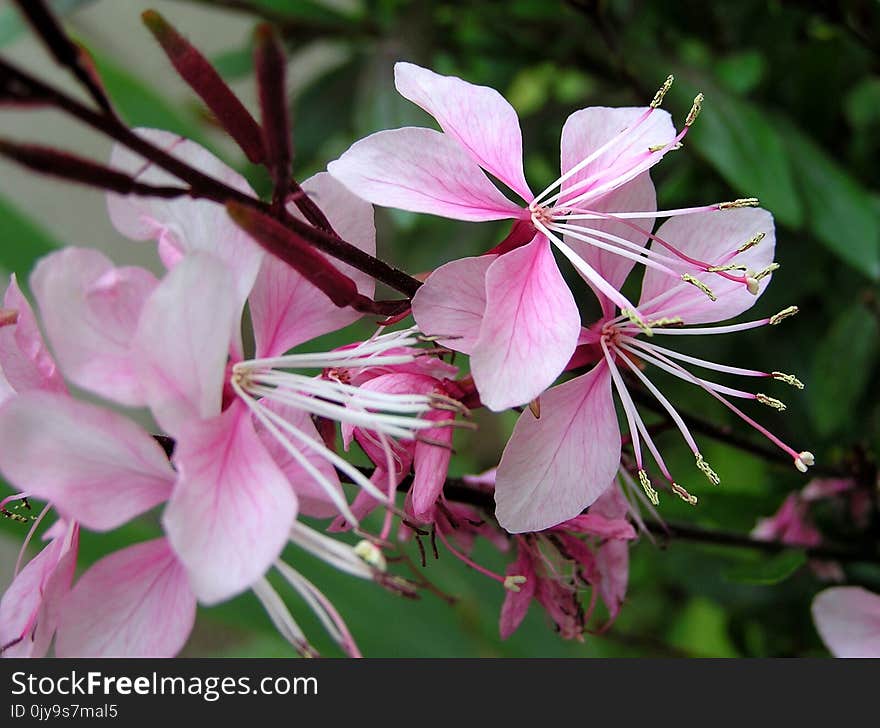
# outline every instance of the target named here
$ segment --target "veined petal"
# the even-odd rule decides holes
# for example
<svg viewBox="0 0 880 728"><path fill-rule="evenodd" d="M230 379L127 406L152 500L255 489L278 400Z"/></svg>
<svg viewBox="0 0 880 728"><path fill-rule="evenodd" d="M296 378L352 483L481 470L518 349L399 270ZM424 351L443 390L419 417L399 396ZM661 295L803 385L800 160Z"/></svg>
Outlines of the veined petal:
<svg viewBox="0 0 880 728"><path fill-rule="evenodd" d="M192 420L212 417L220 412L223 385L228 350L238 323L238 304L230 293L233 288L233 278L226 266L215 256L205 253L195 253L188 256L170 271L145 304L132 348L142 392L158 423L174 437L185 423Z"/></svg>
<svg viewBox="0 0 880 728"><path fill-rule="evenodd" d="M629 564L629 547L626 541L612 539L601 545L596 554L596 567L599 573L599 593L608 610L610 619L615 619L623 604L628 586Z"/></svg>
<svg viewBox="0 0 880 728"><path fill-rule="evenodd" d="M646 108L624 108L590 107L575 112L569 116L563 127L561 139L561 170L563 175L633 124L647 112ZM587 185L577 185L582 181L623 164L628 158L648 152L649 148L671 143L677 135L669 112L657 109L637 127L627 133L563 183L562 190L577 188L572 194L581 194L610 181L598 179ZM592 199L588 204L595 204Z"/></svg>
<svg viewBox="0 0 880 728"><path fill-rule="evenodd" d="M138 406L144 403L131 354L131 345L144 303L159 283L154 275L145 269L137 267L116 268L108 258L96 250L83 248L67 248L42 258L31 275L31 285L38 302L44 326L61 368L69 379L81 387L128 406Z"/></svg>
<svg viewBox="0 0 880 728"><path fill-rule="evenodd" d="M227 263L234 275L232 290L239 305L243 304L255 281L263 255L262 249L230 219L224 206L209 201L186 198L166 199L108 194L107 203L111 221L120 233L134 240L156 239L163 249L162 260L170 265L179 257L198 250L212 253ZM135 133L198 170L247 195L256 196L245 179L200 145L170 132L152 129L134 129ZM162 170L125 147L117 144L111 154L110 166L136 176L139 181L152 184L187 186L174 176Z"/></svg>
<svg viewBox="0 0 880 728"><path fill-rule="evenodd" d="M174 459L180 477L162 519L169 540L188 573L193 590L202 603L214 604L242 592L263 576L286 543L297 512L297 500L288 480L260 441L245 405L238 400L219 416L204 422L192 423L180 433Z"/></svg>
<svg viewBox="0 0 880 728"><path fill-rule="evenodd" d="M0 371L13 391L22 392L35 389L53 392L66 392L66 387L55 363L44 342L30 304L22 293L13 274L4 297L4 308L17 311L17 322L13 325L0 327ZM0 403L4 399L0 395Z"/></svg>
<svg viewBox="0 0 880 728"><path fill-rule="evenodd" d="M691 257L711 263L721 260L760 232L766 235L760 243L726 262L746 265L755 272L763 270L772 262L775 250L775 231L772 214L760 208L736 208L670 218L659 227L656 235ZM758 296L750 294L742 283L725 279L715 273L704 273L694 276L709 286L718 300L712 301L696 287L649 268L644 276L639 308L642 314L654 317L681 316L686 324L718 322L734 317L749 309L769 284L770 276L760 280ZM642 307L654 298L663 295L659 305ZM652 242L652 249L663 251L662 246Z"/></svg>
<svg viewBox="0 0 880 728"><path fill-rule="evenodd" d="M64 526L54 538L18 573L0 601L0 647L5 647L3 657L45 657L56 629L59 609L69 590L75 572L78 541L78 526L74 523L66 524L58 523Z"/></svg>
<svg viewBox="0 0 880 728"><path fill-rule="evenodd" d="M587 373L549 390L541 398L541 417L537 420L529 409L523 412L504 451L498 468L495 495L497 520L508 531L514 533L544 530L573 518L590 505L608 488L620 462L620 433L612 397L612 383L608 366L601 363Z"/></svg>
<svg viewBox="0 0 880 728"><path fill-rule="evenodd" d="M324 518L337 515L339 510L327 493L275 437L259 422L255 421L255 428L262 443L286 477L296 493L300 513L311 517ZM264 402L262 406L278 414L304 434L317 442L321 442L321 437L309 414L302 410L276 402ZM323 476L341 492L342 490L336 470L330 462L312 449L300 446L299 443L291 443Z"/></svg>
<svg viewBox="0 0 880 728"><path fill-rule="evenodd" d="M19 489L37 498L50 501L67 520L76 520L92 530L109 530L150 509L168 498L175 475L164 452L154 438L129 419L106 409L62 395L35 391L22 394L11 399L0 408L0 472Z"/></svg>
<svg viewBox="0 0 880 728"><path fill-rule="evenodd" d="M401 95L419 106L434 117L445 133L457 140L481 166L507 185L525 200L530 201L533 196L525 180L522 161L522 137L517 114L511 105L494 89L469 83L453 76L443 76L411 63L397 62L394 69L396 88Z"/></svg>
<svg viewBox="0 0 880 728"><path fill-rule="evenodd" d="M471 354L479 336L486 304L486 277L488 269L498 257L493 255L457 259L434 270L417 292L412 302L413 316L421 331L427 335L443 337L438 340L444 346L467 354Z"/></svg>
<svg viewBox="0 0 880 728"><path fill-rule="evenodd" d="M277 356L299 344L347 325L358 319L361 315L350 307L342 308L337 306L290 266L273 256L265 256L260 272L249 300L256 342L256 357ZM323 211L336 232L345 240L373 256L376 251L376 236L372 206L354 194L327 173L320 173L302 183L302 188ZM334 261L334 265L353 280L362 294L371 298L375 288L374 278L348 265ZM288 203L288 210L297 217L303 217L293 203Z"/></svg>
<svg viewBox="0 0 880 728"><path fill-rule="evenodd" d="M70 593L60 618L55 653L60 657L173 657L182 649L193 627L196 609L196 600L189 586L186 573L163 537L125 548L101 559L82 575Z"/></svg>
<svg viewBox="0 0 880 728"><path fill-rule="evenodd" d="M355 194L374 204L468 221L483 221L522 217L523 210L504 196L492 183L469 154L455 139L437 131L423 128L407 127L375 133L357 142L338 159L328 165L328 171Z"/></svg>
<svg viewBox="0 0 880 728"><path fill-rule="evenodd" d="M471 352L471 370L483 403L495 412L531 401L549 387L562 371L574 352L580 331L580 316L574 299L558 268L547 239L539 235L530 243L499 257L488 269L486 277L486 307L479 337Z"/></svg>
<svg viewBox="0 0 880 728"><path fill-rule="evenodd" d="M831 653L837 657L880 657L880 596L860 587L834 587L820 592L813 602L812 611L817 630Z"/></svg>
<svg viewBox="0 0 880 728"><path fill-rule="evenodd" d="M451 427L447 426L421 431L414 447L414 458L413 462L414 474L412 489L412 508L415 518L427 519L442 491L447 475L452 452L452 439L453 431ZM441 410L426 413L422 418L428 420L449 420L449 413Z"/></svg>

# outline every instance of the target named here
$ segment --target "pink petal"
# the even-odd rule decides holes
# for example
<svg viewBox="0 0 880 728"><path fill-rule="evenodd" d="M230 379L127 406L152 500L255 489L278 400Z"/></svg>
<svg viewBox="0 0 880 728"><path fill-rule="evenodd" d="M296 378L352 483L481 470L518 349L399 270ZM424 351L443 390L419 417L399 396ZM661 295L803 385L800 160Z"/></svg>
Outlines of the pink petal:
<svg viewBox="0 0 880 728"><path fill-rule="evenodd" d="M541 416L538 420L528 409L522 414L504 451L498 468L495 495L497 520L508 531L514 533L544 530L573 518L590 505L607 489L620 463L620 433L612 397L612 384L608 367L600 364L587 373L547 391L541 398Z"/></svg>
<svg viewBox="0 0 880 728"><path fill-rule="evenodd" d="M761 208L738 208L669 218L657 231L656 235L689 256L711 264L720 260L761 231L767 235L758 245L736 256L730 262L744 264L756 272L762 270L773 261L775 246L775 233L772 215ZM724 279L717 274L705 273L695 276L707 284L719 300L713 301L696 287L649 268L644 277L639 308L643 315L654 317L681 316L687 324L719 322L734 317L747 310L755 303L758 297L749 293L743 284ZM646 305L655 297L665 293L671 289L676 292L656 305ZM770 280L769 276L760 281L759 295L765 290ZM654 241L651 246L652 250L666 251Z"/></svg>
<svg viewBox="0 0 880 728"><path fill-rule="evenodd" d="M94 564L77 582L65 604L58 629L55 653L60 657L173 657L182 649L193 627L196 610L196 600L189 587L186 573L164 538L134 545L113 553Z"/></svg>
<svg viewBox="0 0 880 728"><path fill-rule="evenodd" d="M63 516L94 530L112 530L168 498L174 478L174 473L162 449L153 437L129 419L106 409L62 395L39 392L29 392L13 398L0 408L0 471L19 489L37 498L50 501Z"/></svg>
<svg viewBox="0 0 880 728"><path fill-rule="evenodd" d="M54 361L44 342L30 304L22 293L13 274L4 297L4 308L17 311L17 322L13 325L0 327L0 370L11 389L20 392L36 389L53 392L66 392L66 387Z"/></svg>
<svg viewBox="0 0 880 728"><path fill-rule="evenodd" d="M328 164L328 171L355 194L374 204L462 220L481 221L522 217L523 210L504 196L490 181L465 149L451 137L430 129L408 127L375 133L357 142L337 160Z"/></svg>
<svg viewBox="0 0 880 728"><path fill-rule="evenodd" d="M537 235L531 243L499 257L488 269L486 280L487 303L480 334L471 354L471 370L483 404L496 412L531 401L549 387L565 367L574 352L580 331L580 317L576 303L558 268L547 239Z"/></svg>
<svg viewBox="0 0 880 728"><path fill-rule="evenodd" d="M78 528L76 524L58 522L65 526L56 537L18 573L0 601L0 648L4 657L44 657L48 650L57 625L58 611L70 587L75 570L78 541Z"/></svg>
<svg viewBox="0 0 880 728"><path fill-rule="evenodd" d="M566 529L574 532L588 534L602 538L608 539L631 540L636 538L636 532L632 525L624 519L620 518L611 519L594 512L579 515L561 525Z"/></svg>
<svg viewBox="0 0 880 728"><path fill-rule="evenodd" d="M603 493L590 507L590 514L602 516L607 519L621 519L627 516L630 511L630 506L620 487L613 481Z"/></svg>
<svg viewBox="0 0 880 728"><path fill-rule="evenodd" d="M442 426L421 431L414 448L414 477L411 491L413 516L421 520L429 520L425 517L431 512L442 491L447 476L452 450L452 427ZM443 411L430 411L422 417L427 420L450 420L450 413Z"/></svg>
<svg viewBox="0 0 880 728"><path fill-rule="evenodd" d="M266 256L249 300L256 342L256 356L261 357L277 356L305 341L346 326L362 315L350 308L339 308L291 267L273 256ZM302 183L302 188L326 214L335 231L345 240L371 255L375 255L376 249L372 206L355 195L327 173L320 173ZM376 283L371 277L347 265L333 261L337 267L356 282L359 292L372 298ZM292 202L287 207L296 217L303 217Z"/></svg>
<svg viewBox="0 0 880 728"><path fill-rule="evenodd" d="M522 137L517 114L511 105L494 89L469 83L453 76L442 76L429 70L410 63L398 62L395 66L395 84L398 92L433 116L446 134L457 140L481 166L516 192L526 201L530 201L533 196L525 180L522 162Z"/></svg>
<svg viewBox="0 0 880 728"><path fill-rule="evenodd" d="M299 510L302 515L320 518L332 517L338 514L338 510L326 492L302 466L261 423L255 421L254 425L262 443L294 489L299 503ZM316 427L308 413L296 408L274 402L266 402L264 406L280 415L304 434L317 442L322 442ZM294 443L297 448L317 470L341 492L338 475L333 465L323 457L312 450Z"/></svg>
<svg viewBox="0 0 880 728"><path fill-rule="evenodd" d="M443 336L439 340L442 345L467 354L472 352L479 335L486 303L486 277L488 269L498 257L493 255L457 259L434 270L417 292L412 302L413 316L421 331L430 336Z"/></svg>
<svg viewBox="0 0 880 728"><path fill-rule="evenodd" d="M79 386L126 405L138 406L143 404L139 382L131 356L131 345L144 303L158 283L154 275L143 268L133 267L116 268L108 258L96 250L81 248L66 248L41 259L31 276L31 282L40 310L46 331L62 369L67 377Z"/></svg>
<svg viewBox="0 0 880 728"><path fill-rule="evenodd" d="M180 433L175 454L179 480L162 519L171 545L187 570L192 588L201 602L211 604L230 598L248 588L267 571L286 543L297 512L296 497L285 476L261 442L244 405L238 401L219 416L206 422L194 423Z"/></svg>
<svg viewBox="0 0 880 728"><path fill-rule="evenodd" d="M812 611L817 630L831 653L837 657L880 657L880 597L860 587L833 587L818 594L812 603Z"/></svg>
<svg viewBox="0 0 880 728"><path fill-rule="evenodd" d="M239 322L238 304L229 293L233 286L232 276L225 265L216 257L205 253L195 253L188 256L167 275L144 305L138 329L132 347L142 391L158 423L173 437L187 421L212 417L219 413L229 347Z"/></svg>
<svg viewBox="0 0 880 728"><path fill-rule="evenodd" d="M120 233L134 240L157 240L160 244L163 262L170 264L181 255L197 251L211 252L227 263L234 275L234 283L230 290L239 304L243 303L255 281L263 255L262 249L229 218L224 207L213 202L183 197L175 200L108 194L107 203L111 221ZM152 129L134 129L137 134L202 172L247 195L256 196L245 179L200 145L169 132ZM173 176L159 169L121 145L116 145L112 151L110 166L136 175L139 181L159 185L186 186Z"/></svg>
<svg viewBox="0 0 880 728"><path fill-rule="evenodd" d="M629 564L629 546L625 541L611 540L601 546L596 554L596 565L600 578L598 586L600 596L608 609L611 621L616 618L624 601L628 584Z"/></svg>
<svg viewBox="0 0 880 728"><path fill-rule="evenodd" d="M517 553L517 559L506 568L506 576L525 576L525 582L519 585L519 591L506 590L500 616L500 635L502 639L507 639L521 624L527 613L532 599L536 592L537 578L529 552L525 547L519 545Z"/></svg>
<svg viewBox="0 0 880 728"><path fill-rule="evenodd" d="M561 140L561 170L565 173L628 127L632 126L645 112L646 108L621 108L591 107L572 113L564 123ZM669 144L676 135L671 116L664 110L655 110L642 124L626 135L565 182L562 189L570 189L576 183L607 171L616 176L625 170L626 160L645 153L652 146ZM569 197L597 188L612 178L599 179L574 191ZM578 205L595 209L596 200L586 200ZM658 153L657 161L663 158Z"/></svg>

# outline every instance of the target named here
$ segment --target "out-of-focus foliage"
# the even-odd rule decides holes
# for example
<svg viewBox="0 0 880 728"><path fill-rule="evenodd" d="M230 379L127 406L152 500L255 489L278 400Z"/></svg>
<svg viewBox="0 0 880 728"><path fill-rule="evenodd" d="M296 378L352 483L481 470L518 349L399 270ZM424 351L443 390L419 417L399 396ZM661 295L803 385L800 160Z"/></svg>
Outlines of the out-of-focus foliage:
<svg viewBox="0 0 880 728"><path fill-rule="evenodd" d="M589 105L644 105L669 72L678 79L665 104L680 125L697 90L706 93L703 113L683 147L653 171L662 207L674 207L756 195L777 218L779 272L753 312L762 317L796 303L802 314L782 325L691 345L698 356L754 368L796 372L807 386L803 393L778 386L771 392L789 404L787 413L748 408L784 438L815 452L818 463L845 468L872 461L880 441L880 385L877 341L880 312L880 8L873 0L809 3L757 0L724 3L684 2L510 0L506 2L371 0L353 3L253 0L238 3L202 2L205 7L246 6L278 24L292 54L315 41L342 47L341 59L292 98L297 176L320 170L357 138L380 129L433 122L394 92L392 64L403 59L497 88L511 100L522 118L527 176L537 190L557 177L559 132L568 113ZM502 590L441 552L441 562L429 560L427 573L440 590L461 597L453 608L431 593L412 603L336 574L310 572L307 557L295 556L338 606L367 655L420 655L667 655L744 656L824 654L809 617L809 599L822 586L797 550L769 556L726 547L676 543L660 549L645 538L633 550L632 579L621 617L610 632L573 645L559 641L534 607L522 629L504 644L496 633ZM670 432L659 438L671 468L694 476L686 486L701 499L696 509L665 497L661 516L744 533L807 481L788 465L771 463L702 437L703 450L723 478L719 488L698 481L690 454ZM504 225L473 225L378 209L380 254L411 273L426 271L454 258L483 252L505 233ZM187 654L289 655L254 599L244 597L206 613ZM98 65L123 116L134 125L164 126L198 139L207 120L165 101L158 80L139 78L127 59L99 56ZM52 243L21 214L0 201L1 266L22 271ZM514 418L479 414L480 436L460 439L453 473L475 472L494 465ZM146 519L113 535L83 537L84 563L120 545L155 534L154 520ZM678 381L663 382L664 390L688 410L724 423L731 420L701 393ZM243 80L251 73L249 37L213 58L227 78ZM844 564L849 579L880 591L880 569ZM0 15L0 44L20 32L6 7ZM503 571L505 558L482 546L476 557ZM332 655L307 610L301 610L303 626ZM20 526L6 522L3 531L18 535ZM880 520L875 512L872 538L879 538ZM67 12L81 3L70 1L56 6Z"/></svg>

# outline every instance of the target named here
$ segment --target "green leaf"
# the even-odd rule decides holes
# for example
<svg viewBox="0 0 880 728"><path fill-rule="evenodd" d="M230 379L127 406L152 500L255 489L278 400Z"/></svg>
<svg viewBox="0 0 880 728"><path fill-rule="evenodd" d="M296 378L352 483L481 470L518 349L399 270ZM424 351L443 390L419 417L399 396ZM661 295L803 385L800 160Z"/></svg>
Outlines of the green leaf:
<svg viewBox="0 0 880 728"><path fill-rule="evenodd" d="M771 585L779 583L790 577L802 566L806 563L806 555L804 551L791 549L771 556L762 556L760 560L739 564L729 569L724 573L724 577L729 581L746 584L759 585Z"/></svg>
<svg viewBox="0 0 880 728"><path fill-rule="evenodd" d="M763 207L771 211L778 220L790 227L799 228L803 219L802 206L794 184L793 171L787 150L779 133L764 113L749 103L732 97L717 89L707 91L701 114L685 141L685 145L692 144L718 171L741 197L753 196L759 198ZM677 96L681 99L681 88Z"/></svg>
<svg viewBox="0 0 880 728"><path fill-rule="evenodd" d="M810 395L808 400L810 413L817 431L821 436L827 436L837 431L845 423L850 420L861 396L872 379L872 370L877 363L878 351L878 320L865 307L857 305L846 309L833 323L824 336L818 338L813 361L812 375L809 383Z"/></svg>
<svg viewBox="0 0 880 728"><path fill-rule="evenodd" d="M755 88L763 78L766 66L763 55L757 51L751 50L730 55L717 61L715 67L715 73L724 86L737 94L745 94Z"/></svg>
<svg viewBox="0 0 880 728"><path fill-rule="evenodd" d="M36 223L21 213L12 202L0 197L0 247L0 267L12 272L17 272L24 278L24 274L29 272L35 260L59 246L52 236Z"/></svg>
<svg viewBox="0 0 880 728"><path fill-rule="evenodd" d="M679 614L669 633L669 643L697 656L716 657L737 657L738 653L730 638L728 631L728 616L718 604L700 597L692 598Z"/></svg>
<svg viewBox="0 0 880 728"><path fill-rule="evenodd" d="M880 218L867 191L822 149L790 123L780 121L781 127L795 172L796 182L805 204L807 227L828 249L854 268L874 281L880 279Z"/></svg>

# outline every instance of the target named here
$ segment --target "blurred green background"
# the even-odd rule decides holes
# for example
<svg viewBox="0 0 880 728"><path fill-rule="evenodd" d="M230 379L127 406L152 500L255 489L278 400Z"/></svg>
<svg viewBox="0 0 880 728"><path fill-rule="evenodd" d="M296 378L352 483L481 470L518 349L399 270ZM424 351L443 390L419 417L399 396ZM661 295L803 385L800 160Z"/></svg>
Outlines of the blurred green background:
<svg viewBox="0 0 880 728"><path fill-rule="evenodd" d="M54 4L72 34L93 52L111 96L131 125L170 128L211 147L265 191L266 178L248 166L174 74L139 22L140 11L154 6L205 51L250 106L255 109L250 50L251 31L260 18L275 22L288 46L296 174L301 179L322 168L358 138L384 128L432 122L393 90L392 64L403 59L499 89L516 108L522 121L527 177L538 190L557 176L559 132L568 113L586 106L644 105L669 72L677 78L665 104L680 125L697 90L706 94L703 112L683 148L652 171L663 208L755 196L776 216L780 272L751 313L763 317L796 303L802 313L782 325L678 347L704 357L740 366L795 372L806 384L805 392L772 388L790 407L784 415L757 405L747 410L796 447L812 450L821 464L870 479L880 426L877 331L880 324L880 5L872 0L806 3L751 0L712 3L613 1L406 2L394 0L116 1L60 0ZM365 654L375 656L775 656L826 654L810 621L809 602L823 585L797 557L780 565L755 551L677 542L660 549L644 538L633 549L628 601L612 631L577 644L560 641L535 605L521 629L507 642L499 641L497 623L503 591L441 550L440 561L428 560L427 577L459 600L453 608L429 593L411 602L318 567L300 552L288 555L337 604ZM60 244L98 245L119 261L155 264L153 250L120 239L106 220L101 194L26 175L3 163L0 167L0 268L25 276L34 259ZM744 533L808 481L789 465L768 462L703 437L700 446L723 480L717 489L698 478L690 454L670 432L659 439L668 463L701 502L695 509L664 497L661 516ZM377 209L380 255L415 274L457 257L481 253L505 235L505 225L475 225ZM186 655L290 655L253 598L247 596L201 614ZM2 111L2 135L60 145L105 160L108 144L51 112ZM478 414L479 434L459 439L452 474L475 473L494 465L515 418ZM71 89L66 76L53 67L7 3L0 6L0 53ZM147 518L111 535L83 535L83 566L120 545L156 535L156 518ZM730 419L701 393L657 375L656 380L681 408L725 424ZM2 520L2 583L7 583L25 527ZM304 605L287 595L298 619L322 653L338 655ZM878 542L877 512L868 531L857 533L836 521L834 539L855 546ZM878 566L845 564L848 580L880 591ZM505 558L482 543L475 555L496 570L504 570Z"/></svg>

